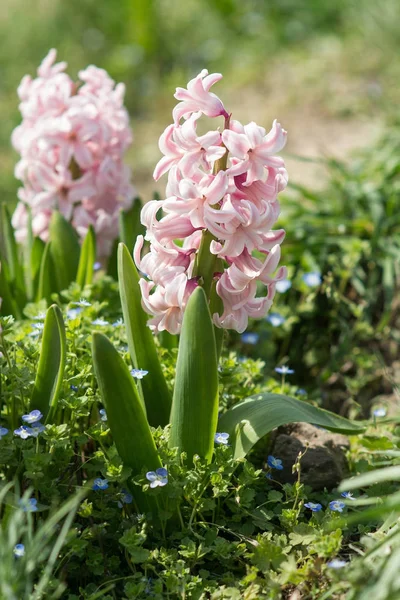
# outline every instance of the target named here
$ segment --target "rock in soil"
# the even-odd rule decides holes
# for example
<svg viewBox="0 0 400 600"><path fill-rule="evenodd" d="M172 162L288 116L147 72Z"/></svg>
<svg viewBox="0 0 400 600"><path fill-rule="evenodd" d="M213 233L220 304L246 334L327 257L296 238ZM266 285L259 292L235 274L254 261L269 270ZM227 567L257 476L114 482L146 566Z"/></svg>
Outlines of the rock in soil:
<svg viewBox="0 0 400 600"><path fill-rule="evenodd" d="M282 483L293 483L297 478L297 473L292 474L292 468L300 452L304 452L308 446L306 453L301 460L301 482L315 490L331 489L337 486L342 479L348 475L348 467L345 455L350 446L348 440L344 435L332 433L309 424L299 423L284 426L279 428L271 449L270 454L281 459L284 469L280 471L274 471L273 478Z"/></svg>

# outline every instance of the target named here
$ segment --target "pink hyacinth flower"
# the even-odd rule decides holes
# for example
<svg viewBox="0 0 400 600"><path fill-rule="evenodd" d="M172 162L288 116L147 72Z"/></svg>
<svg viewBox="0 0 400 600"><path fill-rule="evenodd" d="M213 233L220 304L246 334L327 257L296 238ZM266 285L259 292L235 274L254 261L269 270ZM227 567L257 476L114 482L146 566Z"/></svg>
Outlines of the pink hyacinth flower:
<svg viewBox="0 0 400 600"><path fill-rule="evenodd" d="M208 117L212 117L223 116L228 119L229 116L223 105L222 101L213 93L209 91L212 85L223 78L221 74L208 74L208 70L203 69L199 75L193 79L189 81L187 89L178 87L175 94L175 98L180 101L173 111L174 124L178 124L182 117L187 118L193 113L200 111Z"/></svg>

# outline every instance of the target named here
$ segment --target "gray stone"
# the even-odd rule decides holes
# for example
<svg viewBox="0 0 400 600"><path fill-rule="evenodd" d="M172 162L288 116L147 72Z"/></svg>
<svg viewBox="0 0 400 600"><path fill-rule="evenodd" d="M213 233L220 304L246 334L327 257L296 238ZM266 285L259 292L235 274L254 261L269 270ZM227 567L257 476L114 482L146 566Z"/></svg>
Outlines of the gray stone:
<svg viewBox="0 0 400 600"><path fill-rule="evenodd" d="M344 435L332 433L305 423L285 425L277 430L276 436L271 448L270 454L281 459L284 469L280 471L274 470L273 477L282 483L293 483L297 478L297 473L292 474L292 468L300 452L304 452L308 445L307 451L301 460L301 482L316 490L331 489L338 485L341 480L348 475L348 468L345 453L349 448L349 441Z"/></svg>

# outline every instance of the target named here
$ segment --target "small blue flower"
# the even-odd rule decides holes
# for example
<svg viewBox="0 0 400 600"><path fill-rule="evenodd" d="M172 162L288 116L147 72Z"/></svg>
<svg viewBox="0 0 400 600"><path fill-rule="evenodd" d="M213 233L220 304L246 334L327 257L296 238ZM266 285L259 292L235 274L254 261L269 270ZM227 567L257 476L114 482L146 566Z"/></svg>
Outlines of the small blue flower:
<svg viewBox="0 0 400 600"><path fill-rule="evenodd" d="M93 266L94 270L95 271L96 271L100 270L102 265L101 264L100 262L95 262Z"/></svg>
<svg viewBox="0 0 400 600"><path fill-rule="evenodd" d="M105 326L109 325L108 321L104 320L104 319L100 317L92 321L92 325L101 326Z"/></svg>
<svg viewBox="0 0 400 600"><path fill-rule="evenodd" d="M316 287L320 285L322 281L321 273L317 272L308 272L310 273L305 273L302 278L305 283L308 287Z"/></svg>
<svg viewBox="0 0 400 600"><path fill-rule="evenodd" d="M109 485L108 484L108 479L96 478L93 483L92 488L94 491L102 490L100 491L108 489Z"/></svg>
<svg viewBox="0 0 400 600"><path fill-rule="evenodd" d="M27 428L30 435L31 436L37 438L41 432L45 431L45 426L39 422L37 422L32 425L33 426Z"/></svg>
<svg viewBox="0 0 400 600"><path fill-rule="evenodd" d="M78 392L78 387L74 385L70 385L70 389L75 392Z"/></svg>
<svg viewBox="0 0 400 600"><path fill-rule="evenodd" d="M34 410L27 414L22 416L22 420L26 423L31 424L33 424L39 421L43 416L43 414L39 411L41 410Z"/></svg>
<svg viewBox="0 0 400 600"><path fill-rule="evenodd" d="M83 309L79 307L80 308L73 308L69 309L66 311L66 315L69 320L73 320L77 318L78 317L81 312L82 314Z"/></svg>
<svg viewBox="0 0 400 600"><path fill-rule="evenodd" d="M40 312L35 316L33 318L34 320L43 321L45 320L46 314L45 312Z"/></svg>
<svg viewBox="0 0 400 600"><path fill-rule="evenodd" d="M14 430L14 434L22 439L26 439L30 437L30 435L31 435L28 427L24 426L20 426L19 428Z"/></svg>
<svg viewBox="0 0 400 600"><path fill-rule="evenodd" d="M278 327L284 323L286 319L281 314L274 312L268 315L266 319L273 327Z"/></svg>
<svg viewBox="0 0 400 600"><path fill-rule="evenodd" d="M379 418L380 417L385 417L387 413L386 409L383 407L381 407L374 410L373 413L374 416Z"/></svg>
<svg viewBox="0 0 400 600"><path fill-rule="evenodd" d="M250 344L253 345L257 344L257 343L259 339L259 334L250 332L249 332L241 334L241 338L242 342L246 344Z"/></svg>
<svg viewBox="0 0 400 600"><path fill-rule="evenodd" d="M15 557L20 558L24 556L25 554L25 548L24 544L20 543L21 544L17 544L14 546L13 553Z"/></svg>
<svg viewBox="0 0 400 600"><path fill-rule="evenodd" d="M284 375L288 374L292 374L295 372L294 370L289 368L287 365L284 365L280 367L276 367L275 370L278 373Z"/></svg>
<svg viewBox="0 0 400 600"><path fill-rule="evenodd" d="M159 486L161 487L165 486L168 482L168 473L166 468L159 468L155 471L150 471L146 473L146 478L150 483L150 488L155 488Z"/></svg>
<svg viewBox="0 0 400 600"><path fill-rule="evenodd" d="M327 563L327 565L328 567L334 569L339 569L345 567L347 564L347 562L339 559L334 559Z"/></svg>
<svg viewBox="0 0 400 600"><path fill-rule="evenodd" d="M214 441L216 444L227 445L228 443L229 438L229 434L227 433L216 433L214 437Z"/></svg>
<svg viewBox="0 0 400 600"><path fill-rule="evenodd" d="M33 329L32 330L29 334L30 337L38 337L43 332L44 328L44 323L40 322L36 323L35 322L32 326Z"/></svg>
<svg viewBox="0 0 400 600"><path fill-rule="evenodd" d="M140 369L132 369L130 372L133 377L140 380L149 373L148 372L148 371Z"/></svg>
<svg viewBox="0 0 400 600"><path fill-rule="evenodd" d="M112 323L113 328L114 327L118 327L123 325L124 323L122 318L117 319L114 323Z"/></svg>
<svg viewBox="0 0 400 600"><path fill-rule="evenodd" d="M35 498L31 498L27 500L21 499L20 499L18 503L19 507L22 508L23 512L36 512L37 510L37 499Z"/></svg>
<svg viewBox="0 0 400 600"><path fill-rule="evenodd" d="M305 396L307 395L307 391L305 389L299 388L295 391L295 395L301 396Z"/></svg>
<svg viewBox="0 0 400 600"><path fill-rule="evenodd" d="M3 436L7 435L9 431L7 428L1 427L0 428L0 440L1 440Z"/></svg>
<svg viewBox="0 0 400 600"><path fill-rule="evenodd" d="M123 489L121 492L120 496L121 500L124 504L131 504L133 501L133 496L127 490Z"/></svg>
<svg viewBox="0 0 400 600"><path fill-rule="evenodd" d="M269 455L267 459L267 465L271 468L273 468L279 470L283 470L282 460L274 457L275 456Z"/></svg>
<svg viewBox="0 0 400 600"><path fill-rule="evenodd" d="M91 305L91 303L87 300L83 298L81 298L78 302L74 302L74 305L81 307L90 307Z"/></svg>
<svg viewBox="0 0 400 600"><path fill-rule="evenodd" d="M338 500L334 500L329 503L329 508L333 511L339 512L341 513L345 507L346 505L342 501Z"/></svg>
<svg viewBox="0 0 400 600"><path fill-rule="evenodd" d="M101 416L101 421L106 422L107 420L107 414L105 409L100 409L99 412Z"/></svg>
<svg viewBox="0 0 400 600"><path fill-rule="evenodd" d="M350 500L355 500L355 499L352 493L350 492L342 492L341 495L343 497Z"/></svg>
<svg viewBox="0 0 400 600"><path fill-rule="evenodd" d="M266 473L265 476L267 479L272 480L273 478L271 473Z"/></svg>
<svg viewBox="0 0 400 600"><path fill-rule="evenodd" d="M319 503L307 502L309 503L305 503L304 506L313 512L318 512L322 510L322 505Z"/></svg>
<svg viewBox="0 0 400 600"><path fill-rule="evenodd" d="M277 281L275 287L277 292L278 291L280 293L284 293L290 289L292 285L291 281L287 279L282 279L284 280Z"/></svg>

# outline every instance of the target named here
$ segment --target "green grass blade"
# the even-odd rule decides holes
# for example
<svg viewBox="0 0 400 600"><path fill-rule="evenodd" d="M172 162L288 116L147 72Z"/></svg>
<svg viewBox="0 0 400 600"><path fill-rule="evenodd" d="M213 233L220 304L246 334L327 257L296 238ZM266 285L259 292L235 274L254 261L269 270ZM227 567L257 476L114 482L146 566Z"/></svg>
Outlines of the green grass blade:
<svg viewBox="0 0 400 600"><path fill-rule="evenodd" d="M162 466L137 388L128 368L120 355L106 336L98 332L93 332L92 351L94 368L102 399L106 409L108 422L119 454L124 463L131 468L134 476L139 474L144 470L154 470Z"/></svg>
<svg viewBox="0 0 400 600"><path fill-rule="evenodd" d="M378 483L398 481L400 480L400 466L394 465L396 466L391 466L374 470L345 480L339 485L339 491L347 491L366 487Z"/></svg>
<svg viewBox="0 0 400 600"><path fill-rule="evenodd" d="M19 256L18 246L15 239L14 232L8 210L6 204L2 202L1 211L1 224L0 237L1 259L4 264L4 275L6 276L15 301L21 310L25 305L27 300L23 265Z"/></svg>
<svg viewBox="0 0 400 600"><path fill-rule="evenodd" d="M57 283L57 291L61 291L67 289L71 282L75 281L78 269L80 250L79 240L76 232L72 226L65 219L59 212L55 211L51 218L49 231L50 233L49 237L51 244L50 249L55 269L55 275Z"/></svg>
<svg viewBox="0 0 400 600"><path fill-rule="evenodd" d="M39 285L41 263L43 256L45 248L45 244L39 237L34 238L32 243L30 255L27 260L28 260L30 264L29 268L31 277L32 295L32 299L37 298Z"/></svg>
<svg viewBox="0 0 400 600"><path fill-rule="evenodd" d="M130 209L125 211L120 211L119 222L119 233L120 241L126 245L131 253L132 252L137 238L140 234L144 235L145 229L140 220L140 216L142 205L140 198L135 198Z"/></svg>
<svg viewBox="0 0 400 600"><path fill-rule="evenodd" d="M217 356L214 330L206 296L202 288L198 287L192 294L187 304L184 316L180 339L176 372L176 379L171 414L170 446L186 452L190 461L195 453L210 461L212 456L218 415L218 385Z"/></svg>
<svg viewBox="0 0 400 600"><path fill-rule="evenodd" d="M66 339L64 323L61 311L57 305L51 305L47 312L44 325L40 356L37 372L30 405L30 409L39 409L43 414L46 422L51 422L54 418L57 407L57 403L62 384L66 358Z"/></svg>
<svg viewBox="0 0 400 600"><path fill-rule="evenodd" d="M76 280L78 284L81 288L92 283L94 270L94 265L96 258L96 242L95 233L93 227L90 225L81 248Z"/></svg>
<svg viewBox="0 0 400 600"><path fill-rule="evenodd" d="M11 291L8 279L8 275L6 272L5 266L0 260L0 299L1 297L0 306L0 311L2 315L11 315L18 319L22 319L22 312L17 304Z"/></svg>
<svg viewBox="0 0 400 600"><path fill-rule="evenodd" d="M50 305L51 299L51 294L58 291L58 285L55 276L55 272L53 260L50 250L51 242L47 242L44 248L41 261L38 278L37 302L44 298Z"/></svg>
<svg viewBox="0 0 400 600"><path fill-rule="evenodd" d="M363 432L365 428L356 423L317 407L284 395L268 393L253 396L229 409L220 419L218 425L218 431L229 433L229 442L232 446L235 458L239 459L245 457L251 448L263 437L274 429L282 425L295 422L304 422L320 426L329 430L351 435L356 435Z"/></svg>
<svg viewBox="0 0 400 600"><path fill-rule="evenodd" d="M147 314L142 310L139 282L139 276L130 254L126 246L120 242L118 249L118 274L120 295L130 354L135 368L143 369L149 372L141 381L142 390L149 423L153 426L165 426L169 421L171 405L171 397L163 375L152 333L147 325Z"/></svg>

